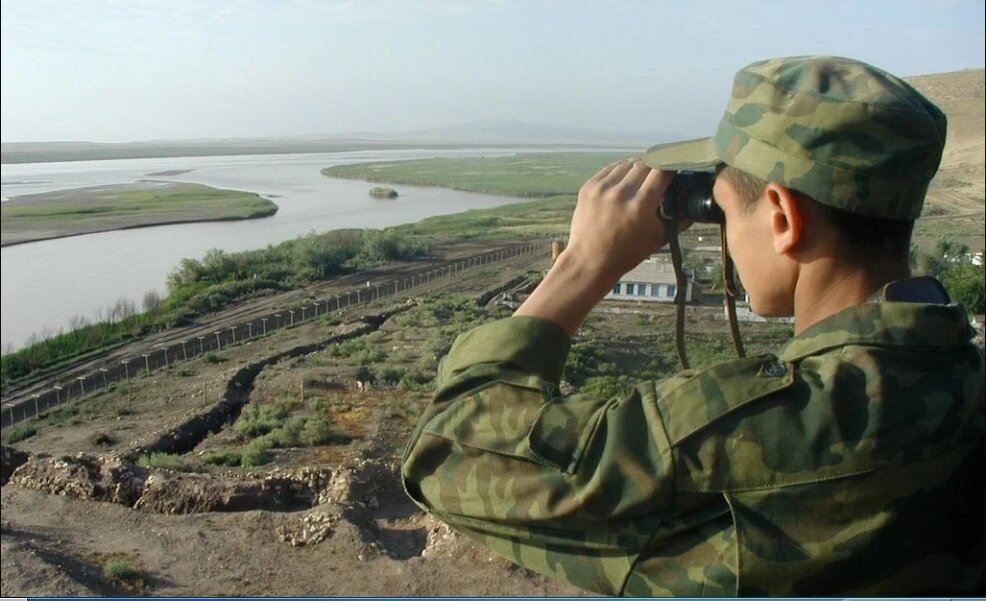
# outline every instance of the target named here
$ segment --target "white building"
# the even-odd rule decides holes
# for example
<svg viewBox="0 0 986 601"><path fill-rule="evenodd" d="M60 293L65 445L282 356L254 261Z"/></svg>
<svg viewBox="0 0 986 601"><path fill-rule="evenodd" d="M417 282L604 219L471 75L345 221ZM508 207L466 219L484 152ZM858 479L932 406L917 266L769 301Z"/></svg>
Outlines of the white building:
<svg viewBox="0 0 986 601"><path fill-rule="evenodd" d="M652 256L624 275L616 286L605 298L612 300L631 300L665 302L673 302L677 291L677 284L673 267L668 254ZM691 301L694 276L694 271L689 268L684 268L686 282L685 301Z"/></svg>

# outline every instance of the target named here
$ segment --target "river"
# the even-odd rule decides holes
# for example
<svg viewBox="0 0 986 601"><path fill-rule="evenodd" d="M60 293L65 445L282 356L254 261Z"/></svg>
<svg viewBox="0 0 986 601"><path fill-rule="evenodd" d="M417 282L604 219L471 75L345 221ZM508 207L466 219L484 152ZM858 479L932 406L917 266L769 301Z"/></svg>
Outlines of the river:
<svg viewBox="0 0 986 601"><path fill-rule="evenodd" d="M397 200L377 200L370 197L368 183L325 177L319 171L327 166L357 162L457 156L504 156L516 151L500 149L475 149L467 150L425 150L367 151L309 154L229 156L140 159L2 165L2 195L4 199L27 194L153 179L199 183L215 187L255 192L271 198L280 208L274 217L253 220L172 225L100 233L17 245L0 249L0 299L2 303L2 348L4 353L23 347L33 335L41 337L68 329L73 320L81 317L92 321L123 297L140 305L145 293L152 290L164 296L166 276L184 257L200 257L211 248L235 251L260 248L309 233L352 227L378 228L417 221L426 217L518 202L522 199L431 188L397 185L400 195ZM189 172L165 177L153 173L182 170Z"/></svg>

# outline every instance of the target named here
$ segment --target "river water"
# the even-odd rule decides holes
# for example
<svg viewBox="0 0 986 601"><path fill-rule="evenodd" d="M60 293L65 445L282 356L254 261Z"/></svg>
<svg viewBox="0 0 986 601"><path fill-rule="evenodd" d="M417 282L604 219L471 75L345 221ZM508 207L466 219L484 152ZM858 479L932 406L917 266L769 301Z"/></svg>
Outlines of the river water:
<svg viewBox="0 0 986 601"><path fill-rule="evenodd" d="M28 194L151 179L200 183L215 187L255 192L271 198L280 208L274 217L244 221L172 225L107 232L17 245L0 249L0 299L2 303L2 348L4 353L21 347L34 335L41 337L67 329L76 316L92 320L124 297L140 306L144 294L152 290L164 295L166 276L185 257L200 257L211 248L235 251L260 248L312 232L354 227L378 228L417 221L425 217L513 203L523 199L401 185L397 187L401 196L395 200L375 200L368 195L369 183L324 177L319 171L327 166L358 162L456 156L503 156L515 151L474 149L470 150L417 150L144 159L2 165L2 195L5 199ZM169 176L149 175L161 171L191 170L186 173Z"/></svg>

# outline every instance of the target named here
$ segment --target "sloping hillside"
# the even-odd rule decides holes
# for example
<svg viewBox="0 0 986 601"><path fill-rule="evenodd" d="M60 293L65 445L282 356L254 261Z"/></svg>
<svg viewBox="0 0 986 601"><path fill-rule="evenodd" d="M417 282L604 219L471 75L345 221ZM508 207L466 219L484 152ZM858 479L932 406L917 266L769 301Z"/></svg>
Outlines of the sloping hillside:
<svg viewBox="0 0 986 601"><path fill-rule="evenodd" d="M948 117L947 145L940 170L929 194L929 201L925 215L982 213L984 206L984 176L986 172L986 122L984 106L984 69L972 69L963 71L917 76L906 79L914 86L941 107Z"/></svg>

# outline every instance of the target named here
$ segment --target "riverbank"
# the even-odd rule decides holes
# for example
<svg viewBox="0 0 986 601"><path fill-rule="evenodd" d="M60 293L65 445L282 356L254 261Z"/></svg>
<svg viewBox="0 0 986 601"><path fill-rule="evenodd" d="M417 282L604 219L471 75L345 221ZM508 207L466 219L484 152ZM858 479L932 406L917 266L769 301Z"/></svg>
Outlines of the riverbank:
<svg viewBox="0 0 986 601"><path fill-rule="evenodd" d="M204 185L151 180L144 180L133 183L91 187L20 196L3 203L0 207L2 222L0 229L0 247L92 233L173 224L252 219L273 216L278 210L277 204L254 193L219 189Z"/></svg>
<svg viewBox="0 0 986 601"><path fill-rule="evenodd" d="M565 153L535 153L498 157L434 158L417 160L373 162L331 166L322 170L323 175L342 178L378 182L448 188L462 191L530 198L542 198L576 193L583 183L605 165L630 156L627 152L569 152Z"/></svg>

